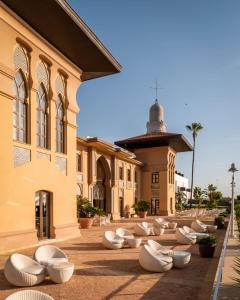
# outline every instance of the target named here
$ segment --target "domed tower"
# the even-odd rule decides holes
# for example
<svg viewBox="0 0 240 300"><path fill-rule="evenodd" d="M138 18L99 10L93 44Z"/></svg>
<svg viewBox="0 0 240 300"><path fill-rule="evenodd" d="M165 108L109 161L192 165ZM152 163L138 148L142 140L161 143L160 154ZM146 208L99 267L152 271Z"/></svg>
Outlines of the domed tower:
<svg viewBox="0 0 240 300"><path fill-rule="evenodd" d="M155 133L166 132L166 125L164 122L164 110L163 106L160 105L157 99L156 99L154 104L150 107L149 114L149 120L146 125L147 129L147 133L150 134Z"/></svg>

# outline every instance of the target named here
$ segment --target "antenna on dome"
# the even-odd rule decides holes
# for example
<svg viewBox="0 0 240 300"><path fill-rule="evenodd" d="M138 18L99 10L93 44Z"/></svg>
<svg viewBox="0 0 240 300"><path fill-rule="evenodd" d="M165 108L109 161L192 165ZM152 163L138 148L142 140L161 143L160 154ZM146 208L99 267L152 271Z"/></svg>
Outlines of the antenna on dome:
<svg viewBox="0 0 240 300"><path fill-rule="evenodd" d="M149 87L155 90L156 99L155 102L158 102L158 90L163 89L163 88L158 85L158 81L156 79L155 86L156 87Z"/></svg>

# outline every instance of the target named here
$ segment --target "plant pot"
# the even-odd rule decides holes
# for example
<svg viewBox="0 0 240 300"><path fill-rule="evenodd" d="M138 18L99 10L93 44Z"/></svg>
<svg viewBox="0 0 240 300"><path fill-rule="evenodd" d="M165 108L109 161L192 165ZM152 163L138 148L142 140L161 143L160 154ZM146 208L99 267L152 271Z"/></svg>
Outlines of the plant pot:
<svg viewBox="0 0 240 300"><path fill-rule="evenodd" d="M138 216L141 218L146 218L147 214L147 211L138 211Z"/></svg>
<svg viewBox="0 0 240 300"><path fill-rule="evenodd" d="M81 228L86 229L88 229L92 227L93 222L93 218L81 218L79 219Z"/></svg>
<svg viewBox="0 0 240 300"><path fill-rule="evenodd" d="M217 229L224 229L224 225L226 225L224 223L220 223L218 224L217 225Z"/></svg>
<svg viewBox="0 0 240 300"><path fill-rule="evenodd" d="M131 214L130 212L126 212L125 214L125 218L130 218Z"/></svg>
<svg viewBox="0 0 240 300"><path fill-rule="evenodd" d="M208 258L212 258L214 255L216 245L207 245L199 244L199 252L201 257Z"/></svg>

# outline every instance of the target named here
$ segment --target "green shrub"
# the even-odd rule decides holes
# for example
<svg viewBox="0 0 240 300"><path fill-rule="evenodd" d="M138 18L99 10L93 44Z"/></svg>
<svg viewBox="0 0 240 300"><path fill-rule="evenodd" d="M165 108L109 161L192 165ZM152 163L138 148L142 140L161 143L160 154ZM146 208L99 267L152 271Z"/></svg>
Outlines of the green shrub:
<svg viewBox="0 0 240 300"><path fill-rule="evenodd" d="M219 215L219 217L218 215L215 219L215 224L224 224L224 217Z"/></svg>
<svg viewBox="0 0 240 300"><path fill-rule="evenodd" d="M215 236L214 235L210 235L207 237L203 238L198 241L198 244L203 245L215 246L217 244L217 240Z"/></svg>
<svg viewBox="0 0 240 300"><path fill-rule="evenodd" d="M148 211L150 207L150 203L148 201L142 200L138 202L132 206L134 208L136 212L141 211Z"/></svg>

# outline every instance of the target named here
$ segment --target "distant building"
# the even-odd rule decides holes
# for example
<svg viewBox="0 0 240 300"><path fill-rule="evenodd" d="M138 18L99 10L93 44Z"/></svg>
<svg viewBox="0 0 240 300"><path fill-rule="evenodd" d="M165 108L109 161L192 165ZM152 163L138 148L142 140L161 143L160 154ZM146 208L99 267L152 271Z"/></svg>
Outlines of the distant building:
<svg viewBox="0 0 240 300"><path fill-rule="evenodd" d="M184 177L184 174L180 173L176 171L175 174L175 186L176 192L183 191L186 195L188 200L189 198L190 200L190 195L191 195L190 191L189 182L188 178Z"/></svg>

